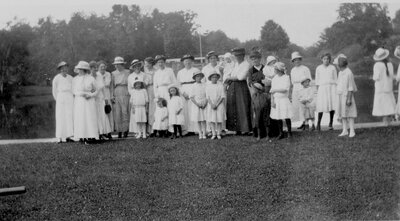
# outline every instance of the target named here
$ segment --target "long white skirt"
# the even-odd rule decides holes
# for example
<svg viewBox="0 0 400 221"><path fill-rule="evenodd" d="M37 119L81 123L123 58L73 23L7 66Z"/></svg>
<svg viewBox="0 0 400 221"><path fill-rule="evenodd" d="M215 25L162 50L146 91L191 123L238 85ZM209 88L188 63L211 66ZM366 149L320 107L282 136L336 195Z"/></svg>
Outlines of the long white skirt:
<svg viewBox="0 0 400 221"><path fill-rule="evenodd" d="M98 132L97 117L97 112L96 103L94 98L87 99L83 97L79 96L75 96L74 105L74 138L78 139L83 138L98 138L99 134Z"/></svg>
<svg viewBox="0 0 400 221"><path fill-rule="evenodd" d="M386 93L375 93L374 96L373 110L372 115L375 116L383 116L394 115L395 113L396 105L395 98L393 92L390 92Z"/></svg>
<svg viewBox="0 0 400 221"><path fill-rule="evenodd" d="M339 94L338 96L337 94L337 101L336 114L338 117L338 119L347 118L356 118L357 116L357 110L355 100L353 95L351 99L351 104L350 106L346 105L347 95L343 94Z"/></svg>
<svg viewBox="0 0 400 221"><path fill-rule="evenodd" d="M326 113L335 110L337 94L336 96L336 85L332 84L328 84L326 85L320 85L318 88L317 96L316 111Z"/></svg>
<svg viewBox="0 0 400 221"><path fill-rule="evenodd" d="M300 87L295 87L293 88L292 97L292 105L293 115L292 120L295 121L304 121L304 115L302 107L302 105L299 100L299 90L300 90L302 86L300 84ZM300 88L298 89L296 91L296 88Z"/></svg>
<svg viewBox="0 0 400 221"><path fill-rule="evenodd" d="M74 124L73 120L74 102L73 94L70 92L60 92L57 94L56 107L56 137L59 138L64 139L73 136Z"/></svg>
<svg viewBox="0 0 400 221"><path fill-rule="evenodd" d="M210 123L225 123L226 117L225 104L223 101L218 107L217 109L213 109L210 104L206 108L206 114L207 122Z"/></svg>
<svg viewBox="0 0 400 221"><path fill-rule="evenodd" d="M99 134L106 134L111 133L112 130L111 129L110 121L104 109L105 105L105 101L103 100L96 100L97 112L97 120L98 124Z"/></svg>
<svg viewBox="0 0 400 221"><path fill-rule="evenodd" d="M293 114L292 105L288 97L278 96L274 96L275 108L271 108L271 111L270 116L272 119L279 120L288 119L292 118Z"/></svg>

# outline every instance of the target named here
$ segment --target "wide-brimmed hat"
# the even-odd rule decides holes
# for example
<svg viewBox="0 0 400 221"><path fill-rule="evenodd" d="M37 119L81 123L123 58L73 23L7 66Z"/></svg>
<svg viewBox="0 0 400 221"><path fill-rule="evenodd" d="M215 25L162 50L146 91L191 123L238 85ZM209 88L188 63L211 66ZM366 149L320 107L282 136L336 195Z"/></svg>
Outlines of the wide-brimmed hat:
<svg viewBox="0 0 400 221"><path fill-rule="evenodd" d="M394 56L400 59L400 46L397 46L394 51Z"/></svg>
<svg viewBox="0 0 400 221"><path fill-rule="evenodd" d="M77 69L88 70L89 72L90 68L89 63L85 61L79 61L77 65L76 64L75 69Z"/></svg>
<svg viewBox="0 0 400 221"><path fill-rule="evenodd" d="M59 69L64 66L68 66L68 63L64 61L61 61L59 64L58 62L57 69Z"/></svg>
<svg viewBox="0 0 400 221"><path fill-rule="evenodd" d="M373 58L375 61L379 61L383 60L388 57L390 52L389 51L388 49L380 48L378 48L375 53L373 57Z"/></svg>
<svg viewBox="0 0 400 221"><path fill-rule="evenodd" d="M260 90L264 90L264 88L263 84L257 82L253 84L253 87Z"/></svg>
<svg viewBox="0 0 400 221"><path fill-rule="evenodd" d="M135 59L131 62L130 67L134 67L135 66L140 65L140 69L143 65L143 62L138 60L139 59Z"/></svg>
<svg viewBox="0 0 400 221"><path fill-rule="evenodd" d="M307 77L305 77L301 80L301 84L306 81L308 80L311 81L311 79Z"/></svg>
<svg viewBox="0 0 400 221"><path fill-rule="evenodd" d="M219 76L218 77L218 79L222 76L217 72L216 71L212 73L208 76L208 80L211 81L211 77L215 75Z"/></svg>
<svg viewBox="0 0 400 221"><path fill-rule="evenodd" d="M210 57L215 56L218 60L218 56L216 52L215 51L211 51L206 54L206 58L209 59Z"/></svg>
<svg viewBox="0 0 400 221"><path fill-rule="evenodd" d="M138 83L142 83L140 84L144 85L144 81L140 78L136 79L133 83L133 86Z"/></svg>
<svg viewBox="0 0 400 221"><path fill-rule="evenodd" d="M255 50L256 51L252 51L249 56L251 58L261 58L262 56L260 52Z"/></svg>
<svg viewBox="0 0 400 221"><path fill-rule="evenodd" d="M273 61L277 61L276 57L275 56L271 56L271 55L267 57L266 61L266 65L268 65Z"/></svg>
<svg viewBox="0 0 400 221"><path fill-rule="evenodd" d="M294 60L299 58L302 59L302 57L299 52L296 51L292 53L291 56L291 60L293 63Z"/></svg>
<svg viewBox="0 0 400 221"><path fill-rule="evenodd" d="M333 61L333 63L334 65L338 65L338 59L341 58L347 58L344 54L341 54L337 55Z"/></svg>
<svg viewBox="0 0 400 221"><path fill-rule="evenodd" d="M245 49L244 48L240 48L238 47L231 50L231 51L234 56L241 55L245 55Z"/></svg>
<svg viewBox="0 0 400 221"><path fill-rule="evenodd" d="M182 62L187 59L189 59L194 60L194 56L190 55L191 54L187 54L185 55L181 58L181 62Z"/></svg>
<svg viewBox="0 0 400 221"><path fill-rule="evenodd" d="M282 62L277 62L274 64L274 68L278 70L278 71L285 72L286 71L286 67L284 63Z"/></svg>
<svg viewBox="0 0 400 221"><path fill-rule="evenodd" d="M116 56L118 57L115 57L113 64L112 62L113 65L122 64L126 64L126 62L125 62L123 57Z"/></svg>
<svg viewBox="0 0 400 221"><path fill-rule="evenodd" d="M194 78L198 75L202 75L203 78L205 76L204 73L203 73L200 71L195 71L193 74L192 78L193 78L194 81L196 79Z"/></svg>
<svg viewBox="0 0 400 221"><path fill-rule="evenodd" d="M162 60L166 61L166 57L163 55L157 55L155 58L155 62L159 62L157 61Z"/></svg>
<svg viewBox="0 0 400 221"><path fill-rule="evenodd" d="M173 83L174 84L170 84L168 87L168 91L172 88L176 88L179 92L179 87L181 87L177 84Z"/></svg>

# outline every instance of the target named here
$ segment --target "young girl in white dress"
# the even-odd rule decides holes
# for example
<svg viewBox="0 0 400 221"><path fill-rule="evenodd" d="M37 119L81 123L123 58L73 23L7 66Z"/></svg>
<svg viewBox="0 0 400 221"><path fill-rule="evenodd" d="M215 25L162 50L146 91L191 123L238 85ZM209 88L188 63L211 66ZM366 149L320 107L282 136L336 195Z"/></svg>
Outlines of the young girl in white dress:
<svg viewBox="0 0 400 221"><path fill-rule="evenodd" d="M383 117L383 121L386 126L388 126L391 120L391 118L395 113L396 104L394 95L393 91L394 71L392 63L388 59L389 54L389 50L381 48L378 48L373 57L375 61L373 69L373 79L375 82L375 87L373 108L372 115L377 116Z"/></svg>
<svg viewBox="0 0 400 221"><path fill-rule="evenodd" d="M212 135L211 139L221 139L221 130L226 118L225 103L226 97L223 83L218 82L222 75L216 72L209 75L208 80L212 83L206 84L206 96L208 103L206 118L211 128Z"/></svg>
<svg viewBox="0 0 400 221"><path fill-rule="evenodd" d="M279 120L279 136L276 138L280 139L284 138L283 129L283 124L282 120L285 120L287 126L288 132L288 137L292 137L291 126L291 119L290 119L293 115L292 105L289 99L290 81L289 76L285 74L286 69L285 64L281 62L277 62L275 65L275 69L276 75L272 80L270 93L272 94L271 101L271 110L270 117L275 120Z"/></svg>
<svg viewBox="0 0 400 221"><path fill-rule="evenodd" d="M185 119L184 120L183 107L183 101L181 97L180 96L179 90L179 86L173 84L168 87L168 92L170 96L170 100L168 102L168 117L169 123L173 128L173 134L171 137L171 139L182 137L182 125L184 125Z"/></svg>
<svg viewBox="0 0 400 221"><path fill-rule="evenodd" d="M167 102L165 99L161 98L160 97L157 101L157 105L155 111L155 118L152 127L154 131L155 136L164 137L168 136L167 135L168 127L168 115Z"/></svg>
<svg viewBox="0 0 400 221"><path fill-rule="evenodd" d="M326 53L321 56L322 62L323 63L316 68L316 74L315 81L317 88L317 97L316 110L318 113L318 117L317 130L320 130L321 121L323 114L329 112L330 116L329 126L329 130L333 130L333 119L335 112L336 96L336 92L337 72L335 67L331 64L331 55L328 53Z"/></svg>
<svg viewBox="0 0 400 221"><path fill-rule="evenodd" d="M189 115L191 119L190 120L194 122L197 122L198 126L199 139L206 139L206 108L207 104L205 83L202 82L203 77L204 79L204 74L199 71L197 71L193 73L193 77L192 77L195 82L192 86L191 91L189 96L192 103L191 108L191 112Z"/></svg>
<svg viewBox="0 0 400 221"><path fill-rule="evenodd" d="M147 92L144 86L144 84L142 80L137 80L133 83L134 87L134 90L130 90L131 94L130 102L131 108L130 127L130 131L133 131L135 127L137 129L137 133L136 138L147 138L146 131L147 116L148 104L149 102Z"/></svg>
<svg viewBox="0 0 400 221"><path fill-rule="evenodd" d="M354 124L354 120L357 116L357 112L356 105L354 97L354 93L357 89L352 71L347 67L348 63L347 58L340 57L338 60L339 74L337 82L337 101L336 112L338 119L342 121L342 129L343 127L342 133L338 136L345 136L349 135L350 138L355 136ZM350 134L348 131L347 125L350 129Z"/></svg>

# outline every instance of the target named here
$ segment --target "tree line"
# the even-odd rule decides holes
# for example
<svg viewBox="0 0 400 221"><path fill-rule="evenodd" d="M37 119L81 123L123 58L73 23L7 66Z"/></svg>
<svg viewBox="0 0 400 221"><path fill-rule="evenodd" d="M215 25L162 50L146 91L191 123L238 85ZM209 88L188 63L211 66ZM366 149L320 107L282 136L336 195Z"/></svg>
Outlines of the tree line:
<svg viewBox="0 0 400 221"><path fill-rule="evenodd" d="M265 55L274 54L282 58L289 58L292 51L299 51L307 57L317 57L323 51L329 51L334 54L339 53L344 53L349 56L351 61L356 63L362 68L372 64L369 59L363 59L370 56L377 47L384 46L393 51L394 47L400 42L400 9L396 13L395 19L388 17L387 6L376 3L342 3L338 9L338 18L336 22L325 29L321 35L320 40L310 47L303 48L291 42L284 28L272 20L267 20L261 29L259 38L243 42L229 37L221 30L211 31L207 33L198 33L199 25L195 23L196 13L192 11L181 11L164 13L155 8L151 13L143 13L138 5L114 5L108 15L74 13L68 22L64 20L55 21L50 17L41 18L35 26L16 20L9 22L6 28L0 30L0 96L5 94L14 86L30 84L42 84L46 78L52 78L55 74L55 64L62 60L74 64L78 61L87 59L112 61L116 55L120 55L129 61L135 58L141 59L158 54L164 54L171 59L189 53L200 57L199 37L202 41L202 50L204 54L211 50L221 53L228 51L234 47L241 46L249 50L260 50Z"/></svg>

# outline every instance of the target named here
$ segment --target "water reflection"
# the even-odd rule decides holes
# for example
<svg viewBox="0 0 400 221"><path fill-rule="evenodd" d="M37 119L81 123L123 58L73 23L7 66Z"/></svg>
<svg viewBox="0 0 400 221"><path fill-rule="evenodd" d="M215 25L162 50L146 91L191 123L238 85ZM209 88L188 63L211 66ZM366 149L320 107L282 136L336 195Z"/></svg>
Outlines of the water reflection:
<svg viewBox="0 0 400 221"><path fill-rule="evenodd" d="M15 104L0 104L1 108L0 115L0 139L18 139L41 138L47 138L54 137L55 125L55 101L49 101L45 102L32 104L21 105Z"/></svg>

